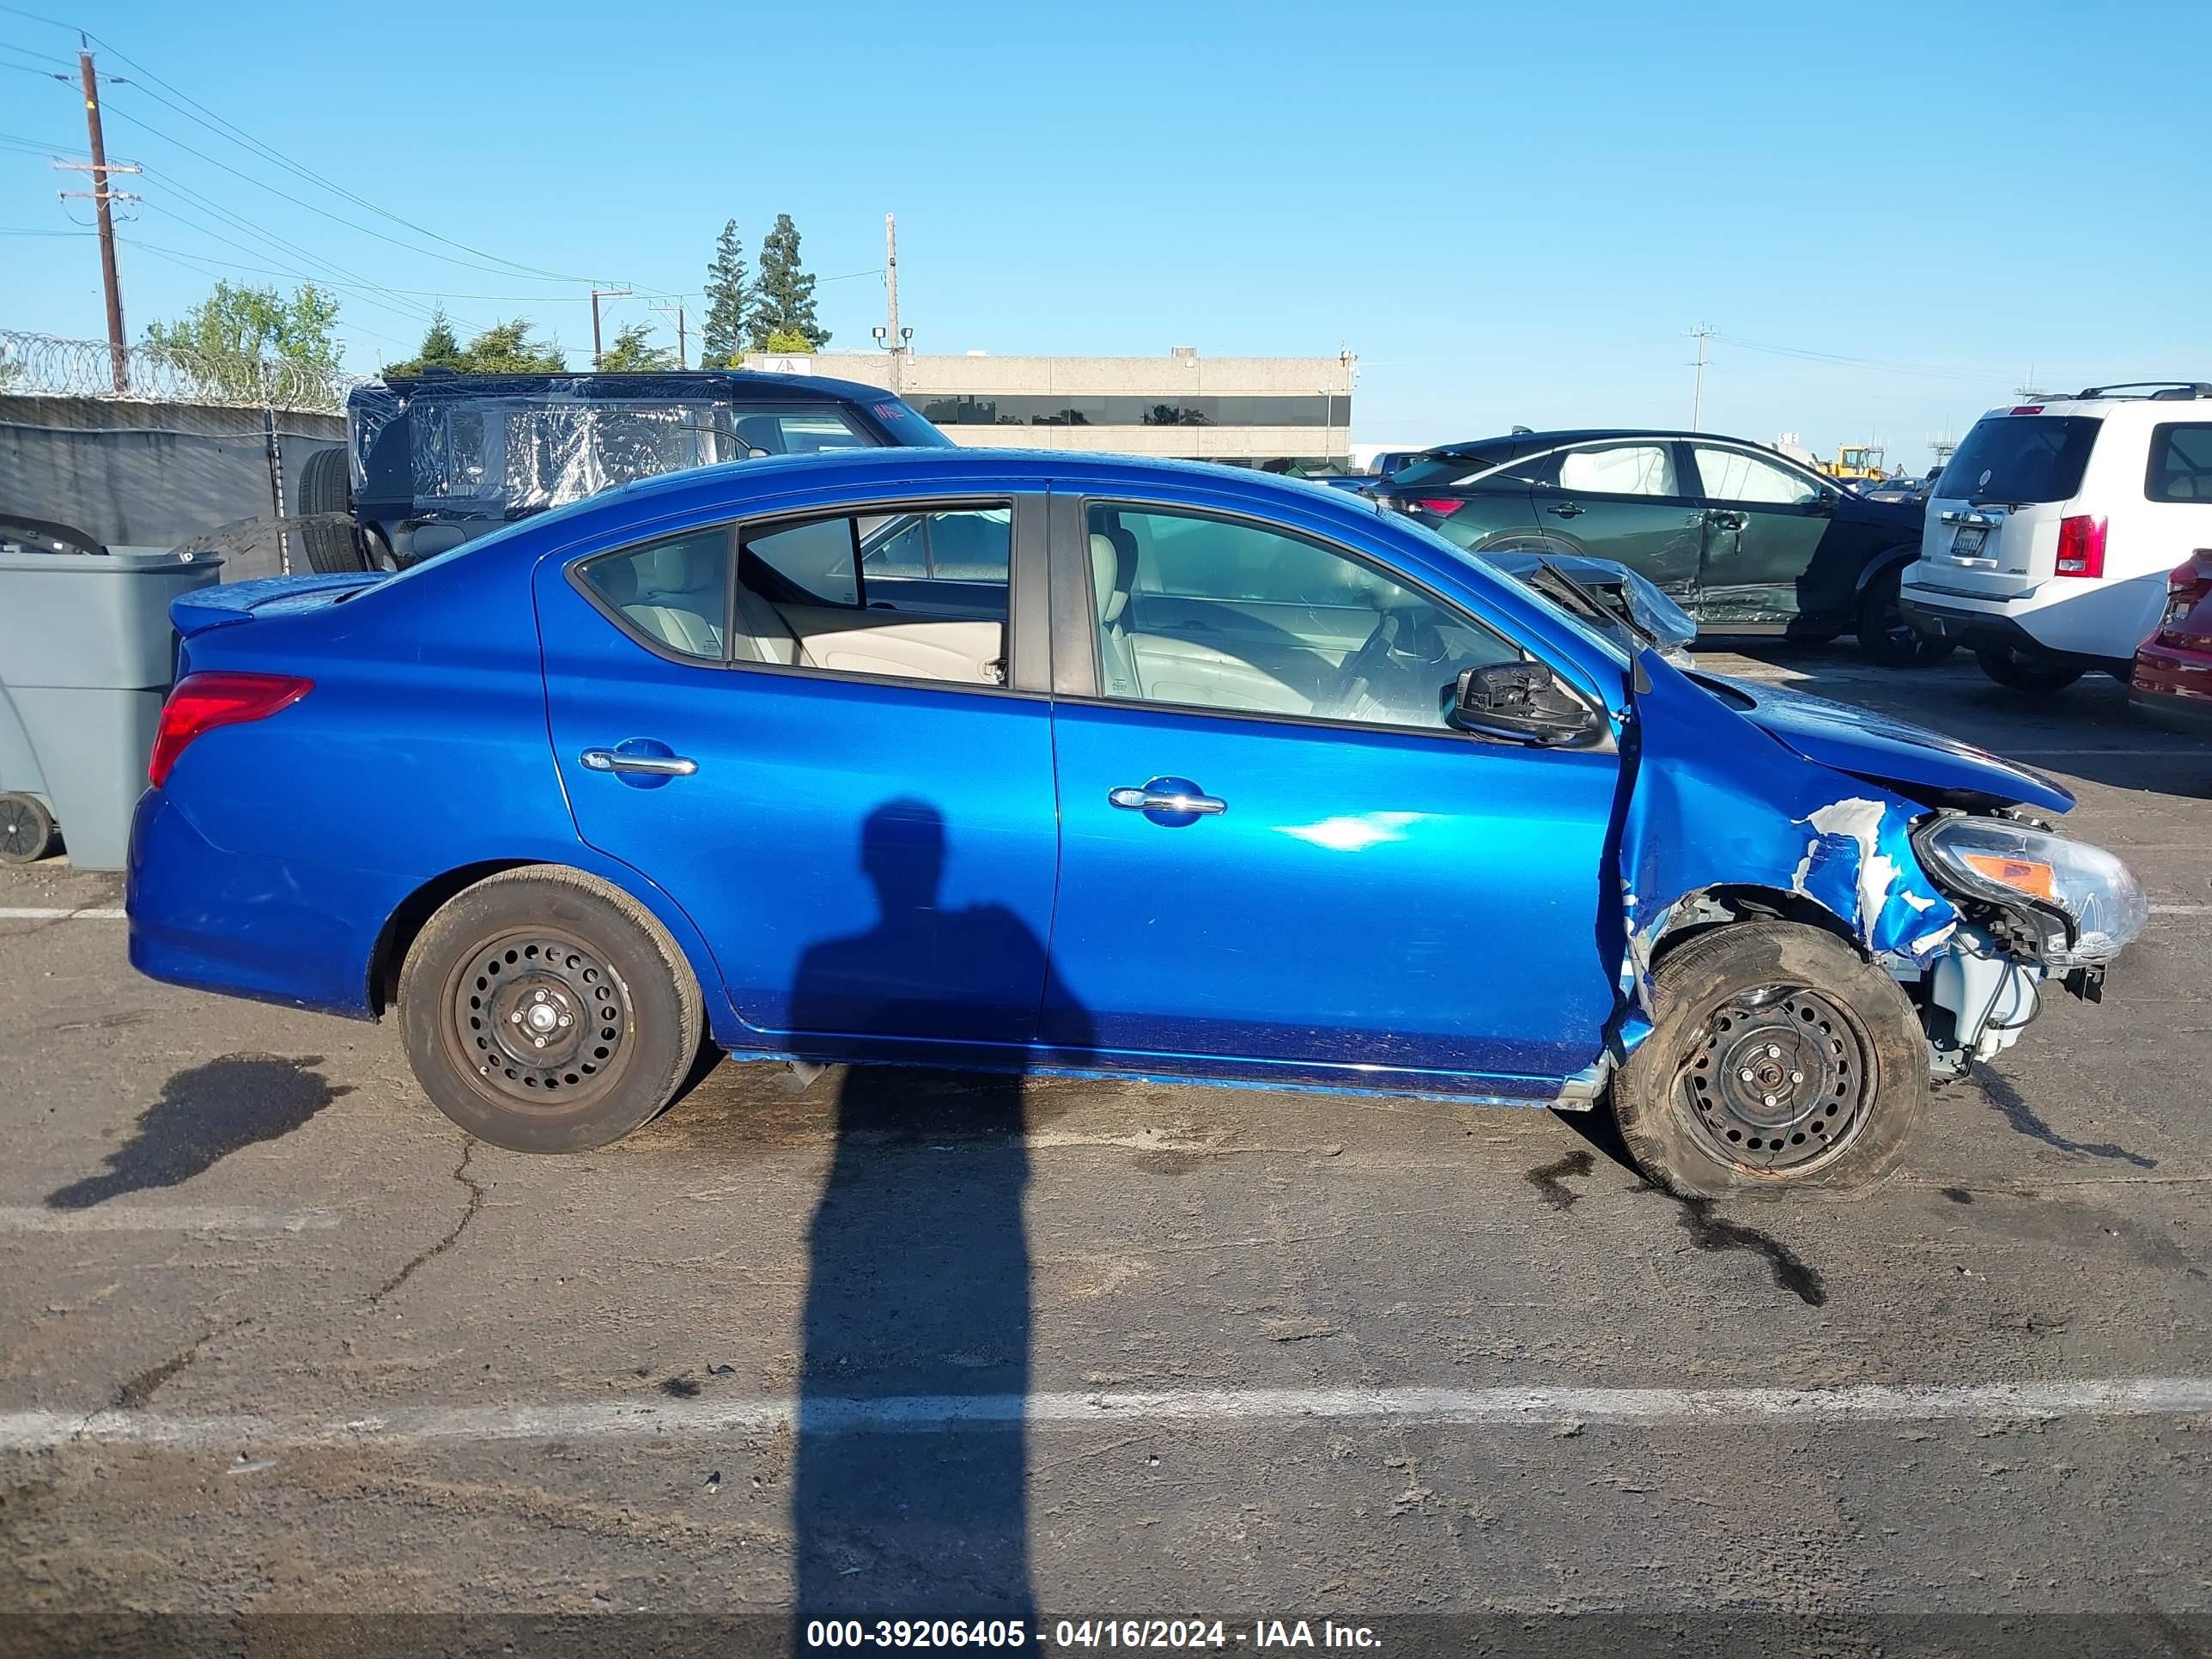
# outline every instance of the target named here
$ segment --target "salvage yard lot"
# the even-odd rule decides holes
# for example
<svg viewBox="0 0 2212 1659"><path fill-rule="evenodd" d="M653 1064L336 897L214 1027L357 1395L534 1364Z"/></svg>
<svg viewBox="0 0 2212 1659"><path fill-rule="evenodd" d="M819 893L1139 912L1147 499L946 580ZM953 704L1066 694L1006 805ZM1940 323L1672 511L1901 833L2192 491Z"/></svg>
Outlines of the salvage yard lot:
<svg viewBox="0 0 2212 1659"><path fill-rule="evenodd" d="M2125 1613L2147 1634L2212 1609L2212 1107L2204 981L2212 967L2211 751L2135 723L2107 680L2032 706L1959 663L1919 675L1865 670L1843 650L1773 650L1715 663L1922 720L2060 775L2082 798L2072 826L2126 858L2158 908L2096 1008L2063 997L1992 1072L1943 1090L1899 1179L1857 1200L1686 1204L1644 1187L1595 1139L1552 1113L1031 1079L1019 1089L891 1072L792 1087L768 1069L724 1066L655 1125L599 1153L534 1160L470 1144L420 1097L389 1030L191 994L134 977L114 919L115 882L49 866L0 882L0 1609L777 1613L794 1593L830 1611L1298 1617L1769 1609L1845 1622L1909 1613ZM2106 1401L2051 1386L2087 1379L2170 1379ZM1468 940L1469 985L1503 970ZM1851 1389L1931 1384L1908 1401ZM1026 1397L1027 1432L996 1419Z"/></svg>

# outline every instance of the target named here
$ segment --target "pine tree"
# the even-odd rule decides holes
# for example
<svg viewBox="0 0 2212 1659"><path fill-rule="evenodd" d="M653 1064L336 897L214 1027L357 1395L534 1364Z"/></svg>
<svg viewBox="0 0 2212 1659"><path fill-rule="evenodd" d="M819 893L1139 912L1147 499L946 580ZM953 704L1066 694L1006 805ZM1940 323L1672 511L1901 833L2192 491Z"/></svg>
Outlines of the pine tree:
<svg viewBox="0 0 2212 1659"><path fill-rule="evenodd" d="M704 293L708 303L702 331L701 368L722 368L734 366L750 338L750 315L756 302L755 289L747 274L746 263L739 241L736 220L727 220L717 240L714 260L709 264Z"/></svg>
<svg viewBox="0 0 2212 1659"><path fill-rule="evenodd" d="M753 349L765 349L770 337L781 333L802 336L817 350L830 340L830 333L818 325L813 295L817 279L804 270L800 261L800 237L789 214L779 214L762 247L752 309L749 319L748 342Z"/></svg>
<svg viewBox="0 0 2212 1659"><path fill-rule="evenodd" d="M635 323L620 329L601 356L600 372L640 372L672 370L683 367L672 349L651 343L652 325L646 323Z"/></svg>

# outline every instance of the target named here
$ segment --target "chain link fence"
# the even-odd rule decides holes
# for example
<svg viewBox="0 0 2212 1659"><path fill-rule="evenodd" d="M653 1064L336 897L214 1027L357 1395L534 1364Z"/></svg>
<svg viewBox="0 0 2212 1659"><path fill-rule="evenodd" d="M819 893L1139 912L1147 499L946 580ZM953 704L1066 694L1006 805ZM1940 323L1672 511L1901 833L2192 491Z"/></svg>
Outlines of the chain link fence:
<svg viewBox="0 0 2212 1659"><path fill-rule="evenodd" d="M103 341L76 340L21 331L0 329L0 393L68 396L343 414L349 390L366 382L363 377L279 362L211 357L184 348L143 345L117 350Z"/></svg>

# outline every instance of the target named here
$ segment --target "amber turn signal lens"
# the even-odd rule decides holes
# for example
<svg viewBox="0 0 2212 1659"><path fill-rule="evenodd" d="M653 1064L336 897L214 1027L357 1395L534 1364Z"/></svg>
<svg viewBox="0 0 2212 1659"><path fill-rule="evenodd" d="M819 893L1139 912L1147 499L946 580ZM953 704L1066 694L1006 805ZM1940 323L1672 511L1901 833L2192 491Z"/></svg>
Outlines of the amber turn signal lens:
<svg viewBox="0 0 2212 1659"><path fill-rule="evenodd" d="M2050 863L1983 853L1960 854L1963 862L1977 873L1991 881L2039 898L2056 901L2054 872Z"/></svg>

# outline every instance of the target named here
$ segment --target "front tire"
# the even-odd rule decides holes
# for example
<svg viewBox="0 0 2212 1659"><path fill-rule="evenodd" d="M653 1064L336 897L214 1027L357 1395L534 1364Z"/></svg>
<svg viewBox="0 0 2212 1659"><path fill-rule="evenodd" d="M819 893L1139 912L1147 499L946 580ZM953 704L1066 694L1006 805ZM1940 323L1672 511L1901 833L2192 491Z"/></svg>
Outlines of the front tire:
<svg viewBox="0 0 2212 1659"><path fill-rule="evenodd" d="M1974 657L1982 672L1995 683L2011 690L2039 695L2050 695L2063 690L2081 678L2086 670L2039 660L2008 647L1978 647Z"/></svg>
<svg viewBox="0 0 2212 1659"><path fill-rule="evenodd" d="M654 917L619 890L580 872L544 865L502 872L465 890L434 915L408 952L398 994L404 1041L416 1076L437 1107L468 1133L511 1151L551 1153L585 1151L613 1142L653 1117L678 1096L700 1050L703 1025L700 991L679 949Z"/></svg>
<svg viewBox="0 0 2212 1659"><path fill-rule="evenodd" d="M1892 1172L1925 1110L1930 1087L1926 1040L1915 1011L1894 980L1838 939L1817 928L1777 920L1729 923L1692 938L1663 957L1652 978L1654 1028L1614 1079L1613 1115L1632 1158L1649 1181L1681 1197L1709 1197L1866 1187Z"/></svg>

